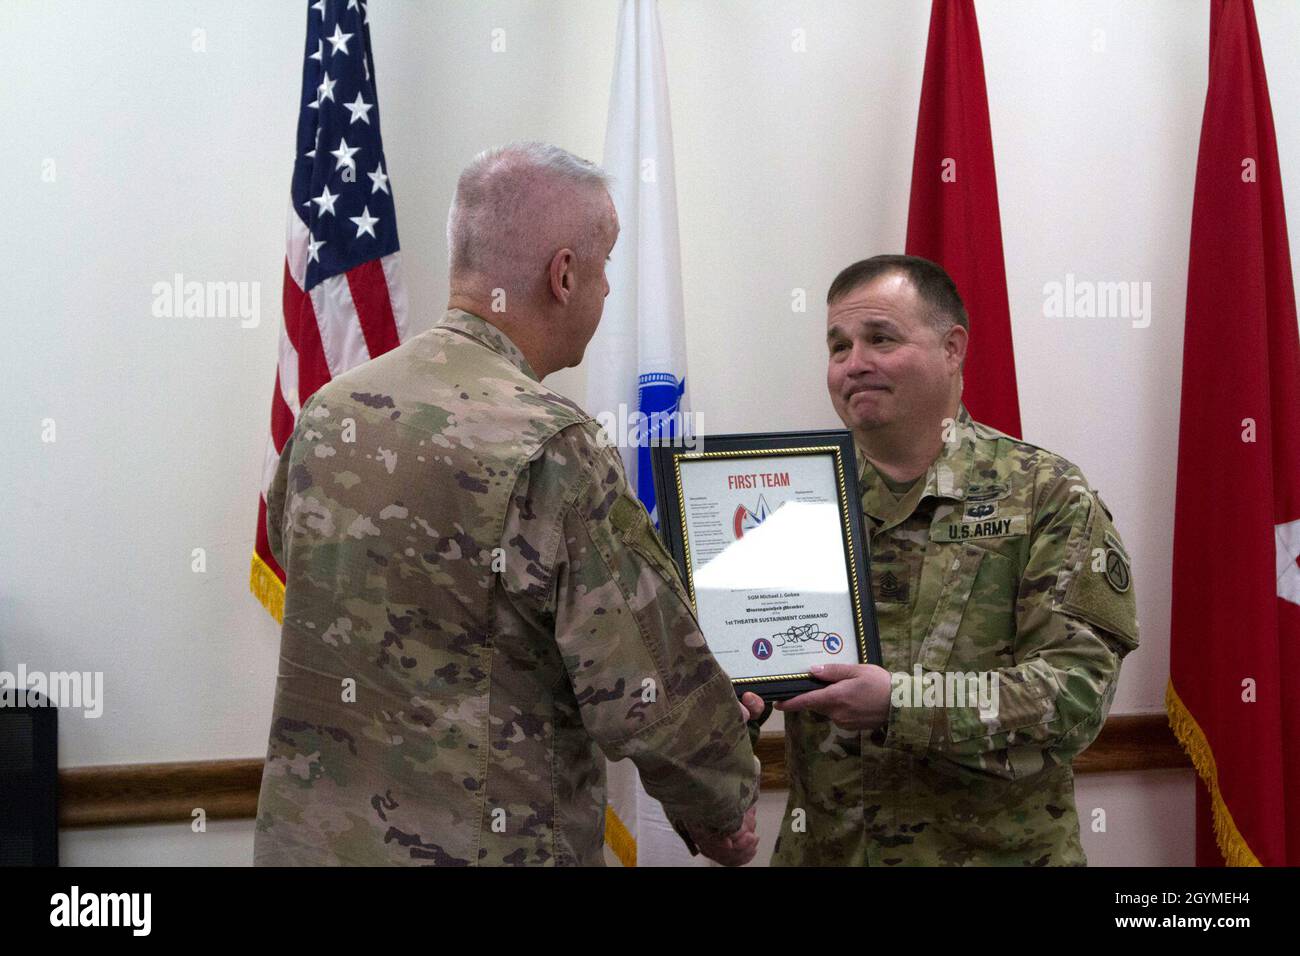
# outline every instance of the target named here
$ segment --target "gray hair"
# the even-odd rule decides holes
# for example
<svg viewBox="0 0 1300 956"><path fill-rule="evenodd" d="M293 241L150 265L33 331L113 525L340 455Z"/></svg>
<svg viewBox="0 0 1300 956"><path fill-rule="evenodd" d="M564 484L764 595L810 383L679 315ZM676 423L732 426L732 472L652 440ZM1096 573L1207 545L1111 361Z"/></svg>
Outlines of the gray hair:
<svg viewBox="0 0 1300 956"><path fill-rule="evenodd" d="M567 245L583 258L604 254L600 241L610 178L602 168L559 147L538 142L520 142L489 149L476 156L460 175L447 220L447 237L451 275L474 274L519 293L532 276L540 275L551 255Z"/></svg>

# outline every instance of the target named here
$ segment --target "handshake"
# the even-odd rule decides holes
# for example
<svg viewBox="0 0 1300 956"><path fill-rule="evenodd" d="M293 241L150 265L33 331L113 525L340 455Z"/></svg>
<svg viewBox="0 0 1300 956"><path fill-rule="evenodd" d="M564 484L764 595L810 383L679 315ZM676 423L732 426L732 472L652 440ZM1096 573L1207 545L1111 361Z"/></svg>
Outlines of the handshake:
<svg viewBox="0 0 1300 956"><path fill-rule="evenodd" d="M742 866L750 862L757 853L758 839L756 832L756 803L748 809L739 828L734 833L726 835L704 832L691 832L691 837L702 854L712 860L725 866ZM761 716L764 710L764 704L760 696L748 691L742 697L740 703L742 719L746 722Z"/></svg>
<svg viewBox="0 0 1300 956"><path fill-rule="evenodd" d="M810 671L814 677L827 685L775 704L776 709L786 713L809 710L822 714L844 729L870 731L885 726L889 713L893 680L889 672L877 665L849 664L812 665ZM757 848L755 808L751 806L738 830L728 835L690 832L691 837L702 854L726 866L742 866L754 858ZM758 695L747 691L740 700L742 718L746 723L762 715L765 705Z"/></svg>

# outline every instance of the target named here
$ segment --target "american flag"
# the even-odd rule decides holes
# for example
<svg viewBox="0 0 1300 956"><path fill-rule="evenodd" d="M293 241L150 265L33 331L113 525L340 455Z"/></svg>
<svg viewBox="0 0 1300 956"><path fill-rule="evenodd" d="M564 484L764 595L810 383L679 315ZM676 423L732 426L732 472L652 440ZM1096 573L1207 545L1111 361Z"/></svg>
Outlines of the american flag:
<svg viewBox="0 0 1300 956"><path fill-rule="evenodd" d="M356 0L316 0L309 5L295 161L291 187L278 362L250 582L253 593L278 620L282 617L284 573L270 552L265 526L266 492L303 402L333 377L400 344L407 332L405 292L401 278L394 203L381 144L380 121L366 5Z"/></svg>

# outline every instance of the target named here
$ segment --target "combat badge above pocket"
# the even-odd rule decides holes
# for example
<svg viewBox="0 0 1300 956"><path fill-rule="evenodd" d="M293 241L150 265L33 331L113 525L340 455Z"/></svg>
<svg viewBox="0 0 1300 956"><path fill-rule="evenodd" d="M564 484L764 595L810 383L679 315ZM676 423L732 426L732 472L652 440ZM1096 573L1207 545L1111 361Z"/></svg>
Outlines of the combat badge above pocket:
<svg viewBox="0 0 1300 956"><path fill-rule="evenodd" d="M1098 507L1091 508L1086 529L1088 545L1068 586L1061 606L1063 610L1106 631L1120 641L1128 651L1138 646L1138 630L1130 558L1111 522L1109 511L1094 492L1093 497Z"/></svg>

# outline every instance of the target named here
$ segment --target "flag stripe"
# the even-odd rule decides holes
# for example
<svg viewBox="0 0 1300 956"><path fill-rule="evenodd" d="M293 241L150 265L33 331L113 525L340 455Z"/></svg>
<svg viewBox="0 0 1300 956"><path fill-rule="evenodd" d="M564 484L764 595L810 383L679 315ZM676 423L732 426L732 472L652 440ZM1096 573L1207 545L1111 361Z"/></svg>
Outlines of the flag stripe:
<svg viewBox="0 0 1300 956"><path fill-rule="evenodd" d="M347 272L348 287L370 357L380 355L399 344L385 273L380 260L372 260Z"/></svg>
<svg viewBox="0 0 1300 956"><path fill-rule="evenodd" d="M306 284L306 269L308 258L308 246L310 235L307 225L292 206L291 200L287 221L286 248L286 262L293 281L301 290Z"/></svg>
<svg viewBox="0 0 1300 956"><path fill-rule="evenodd" d="M277 368L278 390L281 400L289 409L291 417L296 417L300 409L299 392L299 368L300 358L289 337L286 329L282 325L279 337L279 355Z"/></svg>
<svg viewBox="0 0 1300 956"><path fill-rule="evenodd" d="M369 359L371 355L368 350L346 274L326 278L310 289L309 296L315 311L316 322L332 378Z"/></svg>
<svg viewBox="0 0 1300 956"><path fill-rule="evenodd" d="M273 392L271 416L271 435L274 447L277 451L282 450L293 430L296 416L284 399L282 393L280 376L277 371L276 380L276 386Z"/></svg>
<svg viewBox="0 0 1300 956"><path fill-rule="evenodd" d="M330 380L331 375L322 344L312 300L294 283L287 266L283 291L283 304L286 332L293 347L298 355L299 405L303 402L321 386Z"/></svg>
<svg viewBox="0 0 1300 956"><path fill-rule="evenodd" d="M400 252L395 252L382 257L381 261L388 290L388 295L398 339L404 342L408 335L407 317L408 313L408 305L405 287L401 277Z"/></svg>

